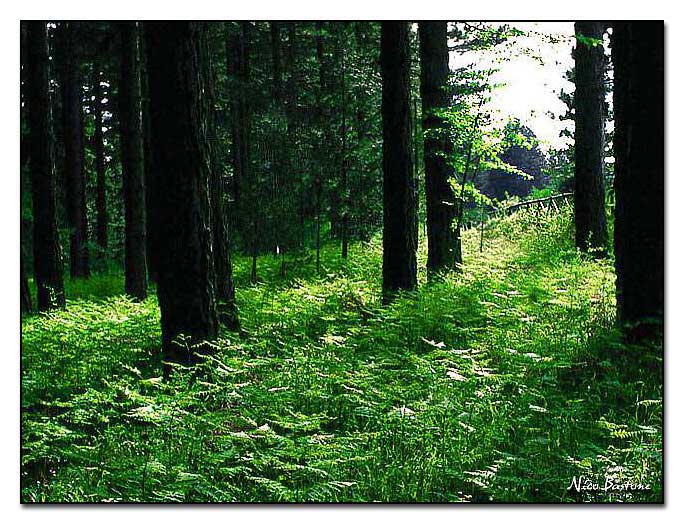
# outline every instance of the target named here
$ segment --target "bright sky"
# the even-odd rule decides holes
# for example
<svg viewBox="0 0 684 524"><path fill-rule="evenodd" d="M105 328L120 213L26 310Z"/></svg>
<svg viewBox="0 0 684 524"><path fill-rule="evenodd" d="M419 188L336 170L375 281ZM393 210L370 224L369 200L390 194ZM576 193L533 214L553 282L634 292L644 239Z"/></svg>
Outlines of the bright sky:
<svg viewBox="0 0 684 524"><path fill-rule="evenodd" d="M499 71L491 78L493 83L506 84L494 91L489 106L495 116L503 122L515 116L532 129L539 139L543 149L554 148L562 148L568 142L568 138L559 136L562 129L572 126L571 122L553 119L548 112L558 115L563 114L567 109L557 96L563 88L568 93L574 91L574 85L563 78L565 72L573 66L572 52L574 29L572 22L526 22L510 24L526 32L533 33L528 36L516 38L510 50L504 55L514 55L507 60L498 64ZM473 63L479 68L484 69L493 66L491 54L484 52L472 52L460 55L452 51L450 55L451 68ZM552 35L561 41L552 43L543 35ZM524 52L531 51L537 59Z"/></svg>

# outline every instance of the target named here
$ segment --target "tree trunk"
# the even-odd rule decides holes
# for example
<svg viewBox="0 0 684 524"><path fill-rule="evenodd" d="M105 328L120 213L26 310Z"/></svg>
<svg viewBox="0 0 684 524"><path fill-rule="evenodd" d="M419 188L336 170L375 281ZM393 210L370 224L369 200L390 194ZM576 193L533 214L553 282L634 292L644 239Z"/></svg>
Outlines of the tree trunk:
<svg viewBox="0 0 684 524"><path fill-rule="evenodd" d="M616 199L614 243L617 280L618 319L624 324L634 324L655 319L656 324L662 324L664 307L664 27L662 22L614 23L612 53L615 66L614 89L615 129L615 195ZM649 334L654 323L644 322L642 328L634 330L634 334Z"/></svg>
<svg viewBox="0 0 684 524"><path fill-rule="evenodd" d="M207 146L206 125L209 111L204 74L205 23L185 22L146 22L145 33L148 53L152 150L152 175L154 188L164 188L151 194L150 210L155 228L153 249L158 255L158 279L157 290L161 314L163 357L168 361L187 364L194 361L196 352L202 350L201 341L216 338L218 327L214 285L215 279L212 249L210 198L210 152ZM192 346L177 341L180 334L188 336Z"/></svg>
<svg viewBox="0 0 684 524"><path fill-rule="evenodd" d="M66 191L66 202L67 220L70 230L70 273L72 278L89 276L89 257L87 241L87 226L85 172L83 164L83 134L81 100L81 77L79 60L74 43L74 30L72 22L61 22L59 32L61 73L63 138L64 144L64 168Z"/></svg>
<svg viewBox="0 0 684 524"><path fill-rule="evenodd" d="M100 250L99 255L102 259L106 258L108 241L108 222L106 192L106 170L104 144L103 136L102 99L103 98L101 86L101 65L98 59L94 63L93 90L94 99L93 106L94 128L94 146L96 173L96 241Z"/></svg>
<svg viewBox="0 0 684 524"><path fill-rule="evenodd" d="M280 248L281 262L280 278L286 278L286 252L297 243L301 246L303 242L304 225L303 206L303 179L302 170L297 168L298 143L297 138L297 112L299 79L297 57L297 27L295 23L287 22L288 44L286 48L286 69L289 73L286 89L285 103L286 147L284 151L276 151L276 155L282 157L274 162L278 176L279 208L279 223L277 227L278 235L277 242ZM289 226L292 222L291 218L296 212L298 228L295 234L295 228Z"/></svg>
<svg viewBox="0 0 684 524"><path fill-rule="evenodd" d="M228 212L226 201L228 196L223 175L223 167L220 162L219 153L219 144L217 132L217 123L214 86L216 82L213 64L211 63L209 49L205 50L207 58L205 66L207 76L209 80L205 94L209 101L209 108L208 123L211 170L211 191L212 243L216 280L216 292L217 310L219 322L231 331L239 331L240 326L235 296L235 290L233 282L228 225Z"/></svg>
<svg viewBox="0 0 684 524"><path fill-rule="evenodd" d="M330 144L329 127L327 124L327 79L324 61L323 30L323 22L315 22L316 34L316 54L319 70L319 82L316 91L317 124L323 129L317 155L317 159L319 166L315 181L316 201L316 262L317 272L320 272L321 227L321 222L322 208L323 204L322 200L324 188L324 174L327 161L327 157L326 153Z"/></svg>
<svg viewBox="0 0 684 524"><path fill-rule="evenodd" d="M413 157L413 167L414 189L416 197L416 202L417 210L416 215L415 232L416 238L419 238L419 222L418 218L420 213L420 201L419 197L420 175L419 141L422 137L422 128L419 128L418 105L418 100L414 97L412 100L412 104L413 108L411 121L412 123L412 135ZM423 222L423 226L424 234L426 234L426 222Z"/></svg>
<svg viewBox="0 0 684 524"><path fill-rule="evenodd" d="M248 22L241 22L238 30L234 32L226 31L226 37L227 73L231 81L232 92L230 92L232 124L232 152L233 174L233 198L235 207L241 217L242 190L249 177L249 143L250 125L248 99L249 69L249 57ZM248 228L244 227L240 231L244 234Z"/></svg>
<svg viewBox="0 0 684 524"><path fill-rule="evenodd" d="M341 206L341 228L342 258L347 258L348 252L348 239L349 235L348 228L348 218L350 203L350 198L348 184L347 138L347 126L346 122L347 112L346 81L345 39L346 33L343 26L339 33L339 37L341 52L341 96L341 150L341 195L342 199Z"/></svg>
<svg viewBox="0 0 684 524"><path fill-rule="evenodd" d="M142 129L141 125L140 84L137 26L135 22L123 22L120 27L121 33L121 80L119 88L120 134L125 214L125 289L127 294L139 300L144 300L147 295L146 241L145 220L145 198Z"/></svg>
<svg viewBox="0 0 684 524"><path fill-rule="evenodd" d="M63 278L63 271L56 216L55 187L54 167L53 163L51 111L49 89L49 69L48 46L46 24L42 22L27 22L27 68L26 97L29 133L29 151L33 215L33 250L35 279L37 287L37 307L40 312L65 305Z"/></svg>
<svg viewBox="0 0 684 524"><path fill-rule="evenodd" d="M421 72L422 126L424 133L425 191L426 201L428 254L427 267L429 272L445 269L453 269L456 261L456 240L453 223L456 209L455 197L451 182L454 177L454 169L450 162L453 155L453 149L447 121L438 113L448 108L450 100L447 37L447 22L419 22Z"/></svg>
<svg viewBox="0 0 684 524"><path fill-rule="evenodd" d="M300 97L299 90L302 83L298 61L297 24L289 21L288 26L289 43L288 47L291 78L289 93L290 99L288 106L288 131L290 147L286 156L288 169L291 174L294 169L298 174L298 206L299 230L297 238L297 243L300 248L304 247L305 233L305 214L304 173L301 162L301 151L298 147L297 137L302 128L301 122L296 121Z"/></svg>
<svg viewBox="0 0 684 524"><path fill-rule="evenodd" d="M397 289L414 289L417 283L416 258L417 240L414 233L416 206L411 162L410 111L409 102L410 72L409 28L406 22L382 22L380 63L382 83L383 165L383 192L384 212L383 235L383 294L386 301Z"/></svg>
<svg viewBox="0 0 684 524"><path fill-rule="evenodd" d="M282 89L282 74L280 56L280 22L274 21L270 23L271 46L273 67L273 77L272 94L274 102L279 103L281 99Z"/></svg>
<svg viewBox="0 0 684 524"><path fill-rule="evenodd" d="M274 203L276 203L273 252L277 257L279 253L281 257L280 272L280 278L286 278L286 261L285 252L288 247L289 235L291 192L294 188L291 179L292 172L290 158L290 153L294 145L292 114L295 97L295 86L293 45L295 38L292 23L287 23L288 43L285 49L285 70L289 71L284 102L279 98L274 99L276 115L284 113L287 139L285 143L279 140L274 144L273 157L273 163L274 185L273 189ZM278 49L278 54L281 45L279 33L272 33L272 49ZM279 82L280 70L278 69L274 74L274 83Z"/></svg>
<svg viewBox="0 0 684 524"><path fill-rule="evenodd" d="M328 171L333 174L338 166L337 161L338 150L333 133L335 127L337 106L336 101L337 94L336 90L337 82L334 71L334 65L341 60L341 42L339 36L330 39L330 57L320 74L325 74L326 98L327 104L325 129L329 159ZM341 239L341 197L338 184L331 182L328 188L330 235L331 239ZM327 27L330 33L335 22L330 22Z"/></svg>
<svg viewBox="0 0 684 524"><path fill-rule="evenodd" d="M318 85L316 91L316 123L324 130L322 132L316 157L318 164L318 168L314 182L316 195L316 270L319 274L321 270L321 216L323 209L324 174L327 163L327 153L330 142L330 132L327 123L328 114L327 107L327 95L328 85L323 53L323 22L316 22L316 59L318 62Z"/></svg>
<svg viewBox="0 0 684 524"><path fill-rule="evenodd" d="M140 53L141 61L141 77L140 81L141 85L142 108L141 112L142 126L143 153L144 169L145 203L145 210L150 209L150 195L157 189L153 187L152 170L151 133L149 91L149 71L147 57L146 40L144 36L144 25L139 25L139 32ZM156 257L152 249L154 242L152 238L156 229L152 222L153 217L146 213L145 227L146 237L146 261L149 280L157 282Z"/></svg>
<svg viewBox="0 0 684 524"><path fill-rule="evenodd" d="M574 196L576 244L583 252L596 247L599 253L605 253L607 238L603 165L604 161L604 80L605 58L602 44L595 45L595 40L603 40L604 22L575 22L575 33L579 35L574 52L575 60L575 188ZM585 38L593 39L586 42Z"/></svg>
<svg viewBox="0 0 684 524"><path fill-rule="evenodd" d="M212 158L212 186L211 190L212 204L212 223L214 259L216 278L216 298L220 323L232 331L239 331L240 326L236 302L232 271L232 264L230 251L226 201L227 193L222 174L222 167L216 160ZM212 156L217 155L213 151Z"/></svg>

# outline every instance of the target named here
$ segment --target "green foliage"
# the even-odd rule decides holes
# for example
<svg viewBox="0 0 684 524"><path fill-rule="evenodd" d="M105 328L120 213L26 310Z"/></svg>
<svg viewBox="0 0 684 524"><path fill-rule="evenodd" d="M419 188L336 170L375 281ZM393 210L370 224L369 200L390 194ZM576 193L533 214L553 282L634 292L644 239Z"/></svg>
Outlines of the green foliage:
<svg viewBox="0 0 684 524"><path fill-rule="evenodd" d="M577 40L578 44L584 45L588 48L592 48L602 46L603 40L600 38L587 37L580 33L576 33L575 36Z"/></svg>
<svg viewBox="0 0 684 524"><path fill-rule="evenodd" d="M572 246L572 219L567 209L557 216L522 212L493 222L487 230L484 253L478 253L478 236L470 230L464 234L464 270L427 281L423 273L421 289L382 307L379 271L382 256L379 238L351 245L348 261L340 261L337 246L324 246L320 277L310 254L289 260L288 280L279 279L279 260L267 254L259 259L263 284L249 285L249 259L235 257L235 276L244 335L226 334L215 343L213 354L192 372L177 373L164 383L158 358L159 316L155 298L138 304L112 294L123 286L116 279L83 282L79 298L70 300L66 311L30 316L22 322L22 501L167 501L171 502L332 501L662 501L662 420L661 347L626 347L614 329L614 275L609 261L584 260ZM603 476L607 471L620 478L653 485L652 492L568 492L573 475ZM421 245L419 264L424 268L425 244Z"/></svg>
<svg viewBox="0 0 684 524"><path fill-rule="evenodd" d="M552 188L547 186L548 187L541 188L533 187L531 192L528 199L532 200L544 198L552 196L554 194Z"/></svg>

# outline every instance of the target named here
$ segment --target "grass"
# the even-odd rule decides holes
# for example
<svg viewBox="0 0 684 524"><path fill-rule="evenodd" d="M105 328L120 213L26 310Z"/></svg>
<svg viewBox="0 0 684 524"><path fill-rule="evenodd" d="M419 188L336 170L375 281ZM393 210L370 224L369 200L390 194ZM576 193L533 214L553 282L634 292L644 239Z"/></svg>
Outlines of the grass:
<svg viewBox="0 0 684 524"><path fill-rule="evenodd" d="M123 287L120 275L91 278L72 286L67 311L27 317L22 323L22 501L225 502L491 502L662 501L662 347L627 347L614 329L614 276L610 261L585 260L571 247L572 218L567 211L549 218L523 213L495 222L486 232L485 251L479 254L479 231L465 233L465 269L427 281L422 273L420 289L382 307L380 296L381 242L352 244L348 261L340 260L338 246L324 246L320 277L310 253L288 261L288 278L279 278L280 260L267 254L259 260L261 284L249 285L249 260L235 256L235 277L244 336L225 334L197 373L180 373L163 383L158 359L159 315L155 297L138 304L118 294ZM603 482L604 476L650 485L648 491L568 491L573 476L582 475ZM424 268L424 244L418 262Z"/></svg>

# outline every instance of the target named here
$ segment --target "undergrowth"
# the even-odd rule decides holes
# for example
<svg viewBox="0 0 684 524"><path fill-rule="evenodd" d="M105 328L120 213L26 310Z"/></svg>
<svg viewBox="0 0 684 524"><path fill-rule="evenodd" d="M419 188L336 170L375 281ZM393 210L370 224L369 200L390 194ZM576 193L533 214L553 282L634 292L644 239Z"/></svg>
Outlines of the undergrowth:
<svg viewBox="0 0 684 524"><path fill-rule="evenodd" d="M225 333L198 369L178 371L168 383L161 380L159 314L155 296L137 304L121 295L121 275L96 276L70 285L68 310L26 317L22 323L22 500L26 502L398 502L493 502L662 501L662 347L626 346L614 328L614 274L609 260L594 261L581 257L572 247L572 221L568 211L550 217L524 213L493 222L485 233L484 251L479 253L479 231L466 232L464 270L427 279L422 273L419 291L404 294L387 307L380 300L381 239L351 245L349 260L341 261L337 245L324 246L320 276L309 252L288 259L288 277L279 278L280 260L267 254L259 259L260 284L249 284L250 259L234 256L237 296L244 334ZM605 476L650 486L646 491L568 491L573 476L602 480ZM425 245L418 261L424 267Z"/></svg>

